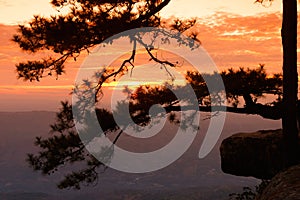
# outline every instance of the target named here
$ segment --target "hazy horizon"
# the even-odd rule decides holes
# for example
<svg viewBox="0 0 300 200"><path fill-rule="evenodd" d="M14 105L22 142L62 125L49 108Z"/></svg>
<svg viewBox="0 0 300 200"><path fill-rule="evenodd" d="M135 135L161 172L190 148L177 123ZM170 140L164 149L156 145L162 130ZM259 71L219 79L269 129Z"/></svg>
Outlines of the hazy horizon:
<svg viewBox="0 0 300 200"><path fill-rule="evenodd" d="M142 174L129 174L113 170L109 170L105 173L100 175L100 179L97 186L84 187L79 191L61 191L57 189L55 185L62 177L63 169L52 176L46 176L32 170L25 161L27 153L37 152L39 150L33 144L35 136L49 137L49 125L54 122L55 113L51 112L38 112L4 113L0 112L0 134L2 139L0 142L0 165L1 169L0 173L1 177L0 184L0 197L5 193L15 194L26 193L31 197L35 194L45 194L56 197L61 194L63 199L75 199L76 196L89 195L90 199L99 199L99 194L104 199L122 199L126 194L135 196L138 194L162 196L166 194L175 195L194 194L194 195L210 197L214 200L213 195L219 195L227 198L229 193L241 191L244 186L254 187L259 181L256 179L248 177L240 177L224 174L220 168L220 164L219 145L223 139L237 132L248 132L257 131L263 129L277 129L281 127L281 120L268 120L258 116L240 114L228 113L224 128L220 138L217 144L211 153L203 159L198 159L198 154L202 141L203 134L198 136L193 144L185 154L177 161L164 169L154 172ZM209 120L201 121L202 133L206 129Z"/></svg>

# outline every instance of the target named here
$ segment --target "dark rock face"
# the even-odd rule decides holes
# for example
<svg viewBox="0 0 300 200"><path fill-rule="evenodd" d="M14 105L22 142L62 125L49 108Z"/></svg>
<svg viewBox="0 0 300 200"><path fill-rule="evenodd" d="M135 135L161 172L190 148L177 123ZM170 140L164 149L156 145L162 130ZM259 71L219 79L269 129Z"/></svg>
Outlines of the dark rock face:
<svg viewBox="0 0 300 200"><path fill-rule="evenodd" d="M286 146L285 148L282 132L281 130L269 130L267 131L260 131L252 133L241 133L235 134L228 138L223 141L220 148L221 158L221 164L223 172L239 176L252 176L261 179L270 179L274 176L279 172L289 166L286 159ZM298 150L300 150L300 145L298 145ZM300 153L299 156L299 162L300 160Z"/></svg>
<svg viewBox="0 0 300 200"><path fill-rule="evenodd" d="M263 191L261 195L256 198L258 200L296 200L300 199L300 165L296 165L278 174L274 177L273 177L271 181L268 185Z"/></svg>

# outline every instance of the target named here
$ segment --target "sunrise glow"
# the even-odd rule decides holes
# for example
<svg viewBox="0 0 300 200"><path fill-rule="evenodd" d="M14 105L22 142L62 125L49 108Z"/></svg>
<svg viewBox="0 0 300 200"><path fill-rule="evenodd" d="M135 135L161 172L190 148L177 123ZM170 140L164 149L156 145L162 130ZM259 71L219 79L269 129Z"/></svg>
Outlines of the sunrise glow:
<svg viewBox="0 0 300 200"><path fill-rule="evenodd" d="M203 47L210 55L220 71L230 68L236 68L243 67L256 68L260 64L264 64L268 73L281 73L282 65L282 54L280 33L281 21L281 1L275 1L269 6L256 4L251 0L244 1L218 0L213 1L195 0L177 0L171 2L160 14L166 19L173 20L177 17L184 18L196 17L198 22L193 30L198 32L198 38L201 42ZM30 20L34 14L39 14L45 16L49 16L58 12L45 0L34 0L29 2L24 0L8 1L4 0L0 2L1 13L0 11L0 67L1 78L0 81L0 93L2 97L0 105L4 105L3 103L5 96L9 94L11 98L20 98L20 92L28 91L28 93L41 90L54 94L59 90L59 94L48 99L50 104L70 97L70 90L74 84L75 79L78 69L85 59L83 54L76 62L72 60L66 64L66 73L60 77L49 77L37 83L24 82L16 78L15 64L21 61L27 60L31 60L34 55L22 52L16 44L11 41L12 35L16 33L17 28L16 24L25 22ZM158 80L155 75L153 80L140 81L138 69L143 63L135 62L136 67L133 71L132 79L119 85L126 86L135 87L140 84L161 84L164 79ZM119 82L111 82L103 85L109 87L115 87ZM164 73L158 66L154 73ZM0 106L0 110L5 110L4 106ZM30 98L33 102L35 98ZM44 93L35 95L44 95Z"/></svg>

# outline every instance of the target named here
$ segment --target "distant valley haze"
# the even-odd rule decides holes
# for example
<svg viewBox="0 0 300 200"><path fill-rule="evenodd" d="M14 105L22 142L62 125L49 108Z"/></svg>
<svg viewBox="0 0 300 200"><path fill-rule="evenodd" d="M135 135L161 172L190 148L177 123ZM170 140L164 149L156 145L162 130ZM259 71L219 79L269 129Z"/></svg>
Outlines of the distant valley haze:
<svg viewBox="0 0 300 200"><path fill-rule="evenodd" d="M230 176L221 172L220 165L219 146L222 139L238 132L250 132L265 129L277 129L281 127L281 121L266 120L258 116L234 114L228 113L225 125L221 137L212 152L206 158L199 160L198 154L205 130L208 124L208 120L200 121L201 129L193 144L190 148L179 160L167 167L161 170L149 173L141 174L131 174L120 172L113 170L108 170L100 176L99 182L96 186L84 187L79 191L68 190L64 191L56 189L56 183L61 180L63 171L59 171L52 176L42 175L38 172L34 172L25 161L26 154L39 151L33 144L35 136L41 136L45 137L49 136L49 124L54 123L55 112L34 112L0 112L0 132L1 136L0 147L0 198L9 200L14 199L21 199L20 195L30 199L58 199L59 195L63 199L79 199L86 195L91 200L123 199L132 196L132 199L139 199L143 200L148 198L163 199L164 196L178 196L193 195L201 199L226 199L229 193L240 191L245 186L254 186L260 181L253 178Z"/></svg>

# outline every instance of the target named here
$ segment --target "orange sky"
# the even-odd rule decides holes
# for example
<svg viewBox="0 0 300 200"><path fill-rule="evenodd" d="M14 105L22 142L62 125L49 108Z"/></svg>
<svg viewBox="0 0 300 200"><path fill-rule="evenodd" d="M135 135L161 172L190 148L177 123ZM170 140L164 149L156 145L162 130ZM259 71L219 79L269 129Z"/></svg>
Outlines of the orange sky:
<svg viewBox="0 0 300 200"><path fill-rule="evenodd" d="M227 12L235 14L246 15L255 15L259 13L273 12L277 12L281 10L281 1L277 0L273 1L272 6L267 5L266 3L265 7L258 4L254 4L254 0L214 0L210 1L204 0L172 0L164 9L161 14L165 17L169 17L173 15L180 17L196 17L194 16L202 17L209 16L216 12ZM21 23L28 20L35 14L47 16L57 12L49 3L49 0L16 0L12 1L8 0L0 0L0 23L11 24Z"/></svg>
<svg viewBox="0 0 300 200"><path fill-rule="evenodd" d="M189 17L189 15L198 13L199 20L195 28L199 33L199 38L203 45L215 62L221 71L230 67L257 67L259 63L265 63L268 72L281 72L281 51L280 28L281 25L280 4L276 3L270 8L263 8L253 4L252 0L240 3L242 1L230 1L232 5L228 4L228 0L223 0L209 1L214 3L210 3L200 0L176 0L166 8L163 14L165 16L170 16L175 15L185 17ZM17 80L14 66L17 62L31 58L34 55L27 55L21 52L15 44L10 41L13 33L15 33L16 26L3 24L13 24L21 21L28 20L30 15L36 11L36 6L40 7L39 11L46 14L50 9L44 1L38 0L36 4L32 0L32 6L24 3L25 1L21 0L12 2L0 0L0 6L1 10L0 19L4 19L1 15L6 12L6 16L7 21L0 21L0 56L0 72L1 76L0 83L0 111L42 110L57 110L60 100L70 99L69 93L75 78L77 70L81 63L82 59L75 63L73 62L69 63L66 68L67 74L62 76L57 80L54 78L48 78L38 83L29 83ZM189 12L186 12L188 2L198 2ZM20 6L23 5L23 13ZM20 2L18 7L16 2ZM10 11L14 8L15 12ZM28 5L28 9L24 8ZM238 5L240 9L236 9Z"/></svg>

